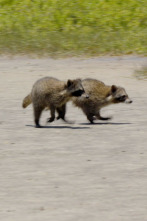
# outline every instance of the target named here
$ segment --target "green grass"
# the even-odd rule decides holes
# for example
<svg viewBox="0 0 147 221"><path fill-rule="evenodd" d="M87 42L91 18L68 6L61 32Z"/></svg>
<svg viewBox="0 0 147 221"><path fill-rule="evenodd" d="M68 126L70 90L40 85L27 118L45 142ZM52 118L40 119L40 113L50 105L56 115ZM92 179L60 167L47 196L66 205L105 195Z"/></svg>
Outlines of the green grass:
<svg viewBox="0 0 147 221"><path fill-rule="evenodd" d="M4 0L0 0L0 53L10 53L14 54L19 53L31 53L54 56L61 55L69 56L78 55L101 55L108 54L112 55L129 54L141 54L146 55L147 49L147 0L80 0Z"/></svg>

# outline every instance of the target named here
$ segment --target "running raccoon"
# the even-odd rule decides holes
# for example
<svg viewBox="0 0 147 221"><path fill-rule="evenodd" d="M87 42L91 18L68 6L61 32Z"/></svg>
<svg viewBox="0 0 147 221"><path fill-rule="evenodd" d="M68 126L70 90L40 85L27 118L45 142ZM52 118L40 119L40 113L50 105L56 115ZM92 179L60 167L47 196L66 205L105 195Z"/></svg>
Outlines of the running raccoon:
<svg viewBox="0 0 147 221"><path fill-rule="evenodd" d="M65 104L73 97L77 97L85 94L85 92L80 79L72 80L68 80L66 83L55 78L51 77L44 77L36 82L33 86L31 93L24 98L22 105L23 108L26 108L29 104L33 104L34 115L34 119L36 126L37 127L41 127L39 123L39 121L42 111L46 108L50 109L51 115L52 116L48 119L48 123L54 121L55 117L55 110L59 113L58 119L61 118L64 120L66 110L65 109Z"/></svg>
<svg viewBox="0 0 147 221"><path fill-rule="evenodd" d="M82 98L82 99L77 97L72 99L74 105L82 109L87 118L90 122L91 123L95 123L93 122L95 119L104 120L108 120L112 118L108 117L102 117L100 114L100 109L111 104L121 103L123 102L128 103L132 103L132 102L129 98L124 88L117 86L114 85L110 86L105 85L104 83L98 80L89 78L87 79L82 80L82 84L84 88L86 95L87 93L89 97L88 99ZM60 113L58 117L59 118L66 113L64 111L65 105L61 107L60 108Z"/></svg>
<svg viewBox="0 0 147 221"><path fill-rule="evenodd" d="M132 103L132 100L130 100L124 88L117 86L114 85L110 86L105 85L104 83L98 80L88 78L90 79L84 79L82 82L82 84L85 90L85 93L89 95L89 99L85 99L73 98L73 101L74 105L82 109L88 120L89 120L92 124L95 119L104 120L108 120L111 118L107 117L102 117L100 114L100 109L104 107L111 104L122 103Z"/></svg>

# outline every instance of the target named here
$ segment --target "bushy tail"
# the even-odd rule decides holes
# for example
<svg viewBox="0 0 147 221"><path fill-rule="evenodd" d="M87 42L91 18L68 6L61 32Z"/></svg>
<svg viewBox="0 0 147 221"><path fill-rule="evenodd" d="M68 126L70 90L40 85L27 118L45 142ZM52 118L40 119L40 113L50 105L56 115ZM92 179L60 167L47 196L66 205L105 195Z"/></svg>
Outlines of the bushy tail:
<svg viewBox="0 0 147 221"><path fill-rule="evenodd" d="M26 96L23 101L22 106L24 108L25 108L32 103L31 94L30 94Z"/></svg>

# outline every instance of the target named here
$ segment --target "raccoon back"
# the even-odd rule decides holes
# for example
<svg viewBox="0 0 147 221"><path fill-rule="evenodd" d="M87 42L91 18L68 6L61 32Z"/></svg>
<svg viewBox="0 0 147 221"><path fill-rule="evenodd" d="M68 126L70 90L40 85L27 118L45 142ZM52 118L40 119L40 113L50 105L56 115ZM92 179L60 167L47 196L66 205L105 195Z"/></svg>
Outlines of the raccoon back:
<svg viewBox="0 0 147 221"><path fill-rule="evenodd" d="M109 93L111 89L111 87L106 85L102 82L98 80L94 79L93 79L87 78L89 79L84 79L82 82L83 88L84 86L85 91L89 96L92 99L100 100L106 98Z"/></svg>
<svg viewBox="0 0 147 221"><path fill-rule="evenodd" d="M64 82L52 77L46 77L37 81L34 85L32 89L32 97L33 103L35 103L46 107L47 106L51 104L52 104L55 106L61 105L63 104L61 103L66 101L66 96L67 96L65 92L65 82ZM68 101L68 96L67 99Z"/></svg>

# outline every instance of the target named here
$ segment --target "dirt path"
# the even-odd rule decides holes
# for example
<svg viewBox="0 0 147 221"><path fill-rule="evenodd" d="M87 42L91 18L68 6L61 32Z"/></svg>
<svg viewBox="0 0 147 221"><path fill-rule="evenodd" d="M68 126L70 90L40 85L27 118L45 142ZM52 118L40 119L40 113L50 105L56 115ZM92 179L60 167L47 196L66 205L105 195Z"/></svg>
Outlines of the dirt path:
<svg viewBox="0 0 147 221"><path fill-rule="evenodd" d="M147 60L147 58L143 58L128 56L130 57L107 57L88 59L63 59L59 60L45 59L30 59L26 57L17 57L12 59L5 57L0 57L0 168L0 220L5 221L147 221L147 81L139 81L132 76L135 69L141 67ZM33 83L39 78L44 76L53 76L62 79L93 77L103 81L107 84L113 84L124 86L129 95L134 102L129 105L124 104L111 106L102 111L103 116L112 115L114 118L106 123L100 121L94 125L90 125L81 111L70 104L68 105L67 118L75 121L75 124L65 124L61 121L56 121L50 125L46 125L46 119L48 116L48 112L44 112L41 119L41 124L46 126L46 128L38 129L34 128L32 108L31 106L24 110L21 107L22 100L30 91Z"/></svg>

